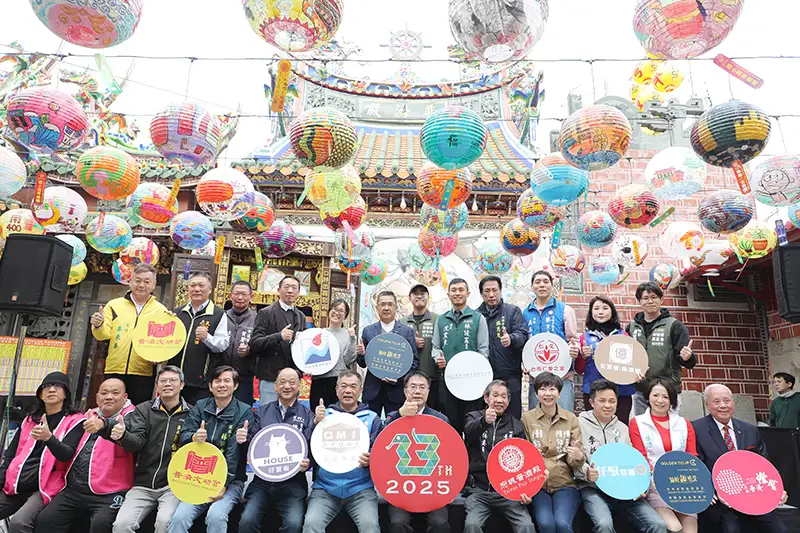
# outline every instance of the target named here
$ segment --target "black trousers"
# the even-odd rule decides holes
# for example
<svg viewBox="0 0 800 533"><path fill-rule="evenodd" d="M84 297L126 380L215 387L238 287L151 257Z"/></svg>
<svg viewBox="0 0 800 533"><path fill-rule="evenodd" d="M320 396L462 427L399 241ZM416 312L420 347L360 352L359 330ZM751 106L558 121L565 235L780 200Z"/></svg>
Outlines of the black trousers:
<svg viewBox="0 0 800 533"><path fill-rule="evenodd" d="M103 378L108 379L113 378L120 379L125 384L128 397L133 405L152 400L154 395L154 388L155 380L154 376L142 376L126 374L110 374L106 373Z"/></svg>
<svg viewBox="0 0 800 533"><path fill-rule="evenodd" d="M75 520L81 516L88 516L90 525L88 533L107 533L111 531L118 512L124 501L125 491L107 495L99 495L79 493L69 488L65 488L40 512L36 519L35 528L35 533L68 533Z"/></svg>
<svg viewBox="0 0 800 533"><path fill-rule="evenodd" d="M195 405L199 400L207 398L211 396L210 390L206 387L203 388L186 385L180 395L191 405Z"/></svg>
<svg viewBox="0 0 800 533"><path fill-rule="evenodd" d="M370 410L378 414L379 417L383 418L382 411L385 411L386 417L390 413L397 410L402 406L402 402L398 403L389 399L387 391L385 387L381 387L375 398L367 402L369 406Z"/></svg>
<svg viewBox="0 0 800 533"><path fill-rule="evenodd" d="M755 516L745 515L726 506L723 503L719 502L709 507L703 514L705 518L715 526L714 531L721 533L788 533L787 529L775 512L772 512L765 515Z"/></svg>
<svg viewBox="0 0 800 533"><path fill-rule="evenodd" d="M450 423L459 434L463 434L466 414L469 412L482 409L484 405L483 399L468 401L461 400L451 394L445 383L442 383L439 389L439 401L440 411L448 417Z"/></svg>
<svg viewBox="0 0 800 533"><path fill-rule="evenodd" d="M326 407L337 402L338 398L336 394L336 384L337 378L333 377L327 377L323 378L313 377L312 380L310 395L310 407L313 411L319 404L320 399L322 399Z"/></svg>
<svg viewBox="0 0 800 533"><path fill-rule="evenodd" d="M507 383L509 395L509 404L507 411L512 414L515 418L520 419L522 415L522 403L521 399L522 391L522 376L520 375L516 377L497 377L494 379L500 379Z"/></svg>

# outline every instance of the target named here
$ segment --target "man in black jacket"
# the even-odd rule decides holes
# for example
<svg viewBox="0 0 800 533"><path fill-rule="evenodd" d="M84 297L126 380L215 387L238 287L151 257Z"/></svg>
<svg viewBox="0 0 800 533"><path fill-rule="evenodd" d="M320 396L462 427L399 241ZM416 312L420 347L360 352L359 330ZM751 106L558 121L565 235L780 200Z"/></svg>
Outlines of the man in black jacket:
<svg viewBox="0 0 800 533"><path fill-rule="evenodd" d="M172 454L177 448L181 428L188 414L190 406L181 397L184 381L182 372L176 366L165 366L156 375L157 400L140 403L120 421L112 420L106 421L111 426L110 439L118 444L127 452L136 454L134 485L128 492L112 528L114 533L133 533L139 529L143 518L149 515L153 509L157 508L154 533L167 533L167 526L180 501L172 493L168 484L168 469Z"/></svg>
<svg viewBox="0 0 800 533"><path fill-rule="evenodd" d="M232 307L226 311L229 329L230 342L226 352L226 357L232 366L239 374L240 382L235 394L239 400L250 405L254 404L253 384L256 366L255 359L250 353L249 342L253 332L257 312L250 308L252 296L252 288L248 282L240 280L232 283L230 297Z"/></svg>
<svg viewBox="0 0 800 533"><path fill-rule="evenodd" d="M486 276L479 283L479 289L484 302L477 310L485 317L489 332L489 360L492 366L494 379L506 381L509 392L509 402L508 411L516 418L520 418L522 414L521 394L522 390L522 350L529 337L528 328L520 308L504 302L502 298L502 280L496 276Z"/></svg>
<svg viewBox="0 0 800 533"><path fill-rule="evenodd" d="M259 380L259 391L261 405L279 400L275 389L275 381L280 370L287 367L295 368L291 354L291 344L296 334L306 329L306 317L294 305L300 290L300 282L296 277L287 275L278 284L279 300L271 305L258 311L255 321L255 325L250 343L251 357L257 357L256 375Z"/></svg>

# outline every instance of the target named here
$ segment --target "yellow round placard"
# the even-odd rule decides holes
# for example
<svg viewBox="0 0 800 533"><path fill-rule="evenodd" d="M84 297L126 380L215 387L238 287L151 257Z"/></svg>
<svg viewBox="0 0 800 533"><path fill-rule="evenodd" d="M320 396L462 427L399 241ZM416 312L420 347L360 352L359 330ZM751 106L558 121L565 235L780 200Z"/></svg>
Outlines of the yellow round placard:
<svg viewBox="0 0 800 533"><path fill-rule="evenodd" d="M224 489L228 471L227 465L223 455L217 447L208 443L196 443L192 442L180 448L177 452L173 453L168 472L168 480L171 491L181 501L189 504L198 505L208 503Z"/></svg>
<svg viewBox="0 0 800 533"><path fill-rule="evenodd" d="M143 317L133 331L132 340L133 351L142 358L153 363L159 363L167 361L179 353L185 345L187 335L185 327L178 317L169 311L163 311L147 315Z"/></svg>

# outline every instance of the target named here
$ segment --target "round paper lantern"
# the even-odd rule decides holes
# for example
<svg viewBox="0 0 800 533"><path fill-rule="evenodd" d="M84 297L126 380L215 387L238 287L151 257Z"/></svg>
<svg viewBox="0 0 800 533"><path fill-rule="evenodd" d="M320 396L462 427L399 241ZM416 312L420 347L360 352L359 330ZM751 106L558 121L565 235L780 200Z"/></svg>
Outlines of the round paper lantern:
<svg viewBox="0 0 800 533"><path fill-rule="evenodd" d="M16 153L0 145L0 198L9 198L23 188L27 178L27 169L24 163Z"/></svg>
<svg viewBox="0 0 800 533"><path fill-rule="evenodd" d="M449 0L449 17L452 36L465 51L481 60L491 62L502 62L523 59L542 36L549 16L548 0L523 0L511 2L498 2L494 0Z"/></svg>
<svg viewBox="0 0 800 533"><path fill-rule="evenodd" d="M649 273L649 280L655 283L663 290L670 290L676 288L680 282L681 278L679 270L675 265L668 263L660 263L652 268Z"/></svg>
<svg viewBox="0 0 800 533"><path fill-rule="evenodd" d="M306 198L319 209L335 215L352 206L357 202L362 189L362 185L360 177L352 165L347 165L341 169L312 172L306 175L305 180Z"/></svg>
<svg viewBox="0 0 800 533"><path fill-rule="evenodd" d="M557 206L565 205L573 202L587 191L589 184L589 173L568 163L559 152L541 158L532 169L530 180L532 193L547 204Z"/></svg>
<svg viewBox="0 0 800 533"><path fill-rule="evenodd" d="M796 228L800 228L800 203L792 206L789 206L788 211L788 215L790 220L795 227Z"/></svg>
<svg viewBox="0 0 800 533"><path fill-rule="evenodd" d="M417 191L419 196L425 204L440 209L446 209L453 208L466 202L471 194L473 178L471 172L466 168L455 170L442 170L432 163L428 162L421 169L416 181Z"/></svg>
<svg viewBox="0 0 800 533"><path fill-rule="evenodd" d="M77 266L84 261L87 255L87 250L86 246L81 239L74 235L67 234L65 235L57 235L56 237L70 245L73 250L72 263L72 267Z"/></svg>
<svg viewBox="0 0 800 533"><path fill-rule="evenodd" d="M119 252L130 244L132 237L132 231L130 225L124 220L117 216L108 214L103 217L103 223L98 232L98 223L101 217L98 216L88 223L86 227L86 238L89 245L100 253L107 254L111 254Z"/></svg>
<svg viewBox="0 0 800 533"><path fill-rule="evenodd" d="M199 248L191 250L190 253L191 255L200 256L211 257L215 257L216 253L216 241L212 239L205 245Z"/></svg>
<svg viewBox="0 0 800 533"><path fill-rule="evenodd" d="M640 43L647 52L656 58L679 59L687 59L699 56L720 44L727 37L738 18L745 0L688 0L666 1L640 0L634 12L633 25L634 32Z"/></svg>
<svg viewBox="0 0 800 533"><path fill-rule="evenodd" d="M678 200L688 198L699 191L704 187L708 174L708 168L705 162L698 157L692 150L683 147L673 146L658 153L650 160L645 169L645 181L658 198L669 200Z"/></svg>
<svg viewBox="0 0 800 533"><path fill-rule="evenodd" d="M170 226L170 234L174 242L181 248L187 250L195 250L205 246L214 238L214 227L210 219L201 213L194 211L185 211L175 216L172 220Z"/></svg>
<svg viewBox="0 0 800 533"><path fill-rule="evenodd" d="M663 93L668 93L674 91L680 86L684 79L683 73L676 67L665 62L663 62L655 72L652 83L652 87L657 91Z"/></svg>
<svg viewBox="0 0 800 533"><path fill-rule="evenodd" d="M575 230L579 241L581 245L594 249L598 249L607 246L613 242L616 236L617 230L617 226L609 214L598 210L591 210L580 216L576 224Z"/></svg>
<svg viewBox="0 0 800 533"><path fill-rule="evenodd" d="M789 206L800 201L800 159L796 156L774 156L755 166L750 182L756 200L770 206L780 207Z"/></svg>
<svg viewBox="0 0 800 533"><path fill-rule="evenodd" d="M774 250L778 243L777 235L775 229L766 223L755 220L752 220L745 228L729 235L728 239L740 256L744 259L755 259L767 256Z"/></svg>
<svg viewBox="0 0 800 533"><path fill-rule="evenodd" d="M80 283L84 280L88 273L88 269L87 265L83 261L77 265L72 266L69 272L68 281L68 285L72 286Z"/></svg>
<svg viewBox="0 0 800 533"><path fill-rule="evenodd" d="M619 188L610 201L609 206L609 213L611 217L618 225L631 229L636 229L646 226L658 216L660 209L660 201L646 185L638 184L630 184Z"/></svg>
<svg viewBox="0 0 800 533"><path fill-rule="evenodd" d="M201 210L214 220L226 221L235 220L244 216L253 206L255 195L253 184L244 173L229 167L219 167L209 171L200 179L195 190L196 198Z"/></svg>
<svg viewBox="0 0 800 533"><path fill-rule="evenodd" d="M446 237L441 237L431 231L421 231L418 238L418 243L421 250L424 254L430 257L444 257L453 253L458 245L458 235L456 234Z"/></svg>
<svg viewBox="0 0 800 533"><path fill-rule="evenodd" d="M362 282L368 285L376 285L385 279L387 272L386 262L378 258L373 258L369 266L361 275Z"/></svg>
<svg viewBox="0 0 800 533"><path fill-rule="evenodd" d="M759 108L739 100L732 100L715 106L707 110L692 127L690 137L692 148L707 163L716 166L729 168L737 160L744 164L759 155L766 146L770 135L771 125L769 117Z"/></svg>
<svg viewBox="0 0 800 533"><path fill-rule="evenodd" d="M659 67L663 62L651 60L643 60L636 64L632 76L633 81L639 85L647 85L651 83L656 72Z"/></svg>
<svg viewBox="0 0 800 533"><path fill-rule="evenodd" d="M507 272L511 269L513 262L513 256L504 250L498 249L484 250L480 255L478 261L478 268L487 274L492 275L501 275Z"/></svg>
<svg viewBox="0 0 800 533"><path fill-rule="evenodd" d="M370 256L362 265L362 266L358 273L359 275L363 275L367 270L372 263L372 257Z"/></svg>
<svg viewBox="0 0 800 533"><path fill-rule="evenodd" d="M7 108L8 131L23 145L34 151L47 153L68 151L80 146L88 130L88 120L83 108L73 97L63 92L46 87L32 87L18 92L8 99Z"/></svg>
<svg viewBox="0 0 800 533"><path fill-rule="evenodd" d="M659 243L664 254L669 257L678 258L688 257L699 254L703 247L705 242L705 237L702 230L698 225L688 222L673 222L666 227L659 236Z"/></svg>
<svg viewBox="0 0 800 533"><path fill-rule="evenodd" d="M246 18L254 32L271 45L288 52L307 52L325 44L332 40L341 22L344 8L342 0L296 0L290 3L278 0L242 0Z"/></svg>
<svg viewBox="0 0 800 533"><path fill-rule="evenodd" d="M662 94L656 91L652 85L648 85L641 88L637 93L636 97L633 101L639 111L643 111L647 102L653 101L663 105L664 102Z"/></svg>
<svg viewBox="0 0 800 533"><path fill-rule="evenodd" d="M697 211L702 227L711 232L725 234L743 229L750 221L755 214L755 207L752 199L734 190L719 190L711 193L702 200Z"/></svg>
<svg viewBox="0 0 800 533"><path fill-rule="evenodd" d="M27 209L12 209L0 215L0 239L6 240L10 234L44 235L45 231L44 227L38 222L31 210Z"/></svg>
<svg viewBox="0 0 800 533"><path fill-rule="evenodd" d="M357 257L351 256L346 253L336 255L336 261L342 271L347 274L353 274L351 275L359 274L367 269L371 264L369 257Z"/></svg>
<svg viewBox="0 0 800 533"><path fill-rule="evenodd" d="M264 194L255 190L253 205L242 218L230 221L231 226L238 231L255 231L262 232L267 230L271 226L275 219L276 214L273 202Z"/></svg>
<svg viewBox="0 0 800 533"><path fill-rule="evenodd" d="M357 135L355 127L350 119L341 111L331 108L310 108L292 122L289 134L290 141L293 152L302 164L310 168L322 166L332 169L340 168L352 160L356 152L357 140Z"/></svg>
<svg viewBox="0 0 800 533"><path fill-rule="evenodd" d="M626 267L632 267L641 265L648 256L648 245L646 240L641 236L634 234L624 234L618 236L612 244L612 257L617 264Z"/></svg>
<svg viewBox="0 0 800 533"><path fill-rule="evenodd" d="M535 195L531 189L527 189L518 199L517 204L517 215L519 219L530 227L547 229L553 227L556 223L564 218L565 214L564 208L547 204Z"/></svg>
<svg viewBox="0 0 800 533"><path fill-rule="evenodd" d="M420 132L420 141L422 150L426 157L438 167L448 170L460 169L474 163L483 154L487 141L488 132L481 118L472 110L462 106L450 105L431 114L424 123Z"/></svg>
<svg viewBox="0 0 800 533"><path fill-rule="evenodd" d="M503 248L512 255L519 256L526 256L531 254L537 250L540 244L541 238L539 231L519 219L515 219L505 224L501 232L500 237Z"/></svg>
<svg viewBox="0 0 800 533"><path fill-rule="evenodd" d="M334 244L337 255L347 255L353 257L370 258L372 249L375 244L375 239L373 234L368 228L364 227L362 229L354 233L354 239L351 239L351 235L343 230L336 231L334 235Z"/></svg>
<svg viewBox="0 0 800 533"><path fill-rule="evenodd" d="M279 219L274 222L269 229L263 232L256 237L256 243L262 250L265 256L269 258L276 259L284 257L288 255L295 249L297 242L296 236L292 227L284 221Z"/></svg>
<svg viewBox="0 0 800 533"><path fill-rule="evenodd" d="M136 265L142 263L148 264L154 266L158 264L160 257L160 252L158 247L151 239L144 237L135 237L127 247L120 251L120 260L127 265Z"/></svg>
<svg viewBox="0 0 800 533"><path fill-rule="evenodd" d="M411 276L414 281L429 287L435 286L441 284L441 274L440 270L436 269L423 270L417 269L411 269Z"/></svg>
<svg viewBox="0 0 800 533"><path fill-rule="evenodd" d="M420 213L422 227L431 231L442 237L446 237L457 233L463 229L466 225L468 220L468 210L466 205L462 204L454 208L445 210L440 210L426 204L422 206Z"/></svg>
<svg viewBox="0 0 800 533"><path fill-rule="evenodd" d="M367 205L363 198L359 195L355 204L335 215L323 209L320 212L320 216L324 225L333 231L337 231L344 228L344 223L347 223L353 231L359 228L365 219L367 212Z"/></svg>
<svg viewBox="0 0 800 533"><path fill-rule="evenodd" d="M586 259L580 248L570 245L562 245L551 252L549 260L551 266L556 274L563 277L575 277L581 274L586 265Z"/></svg>
<svg viewBox="0 0 800 533"><path fill-rule="evenodd" d="M150 133L151 139L157 151L170 163L177 163L188 166L199 166L212 161L216 155L220 140L220 130L219 121L202 107L193 103L186 102L181 104L171 104L155 116L150 123Z"/></svg>
<svg viewBox="0 0 800 533"><path fill-rule="evenodd" d="M130 264L126 263L121 259L117 259L112 263L111 268L112 275L116 282L125 285L129 285L133 272L134 267Z"/></svg>
<svg viewBox="0 0 800 533"><path fill-rule="evenodd" d="M633 130L628 120L621 111L613 107L601 104L584 107L573 113L563 122L558 141L559 150L569 163L586 171L598 171L616 165L628 150Z"/></svg>
<svg viewBox="0 0 800 533"><path fill-rule="evenodd" d="M51 233L59 233L66 232L73 233L77 231L83 226L88 210L86 202L79 193L67 187L59 186L45 188L43 203L34 209L34 217Z"/></svg>
<svg viewBox="0 0 800 533"><path fill-rule="evenodd" d="M611 258L604 256L590 258L588 269L589 277L591 281L599 285L610 285L618 280L621 272L619 265Z"/></svg>
<svg viewBox="0 0 800 533"><path fill-rule="evenodd" d="M420 243L412 243L408 248L407 260L412 269L423 271L434 269L434 260L428 255L423 252L419 244Z"/></svg>
<svg viewBox="0 0 800 533"><path fill-rule="evenodd" d="M77 161L75 174L83 189L96 198L107 200L118 200L133 194L139 184L140 178L140 169L134 158L125 151L115 148L104 146L98 146L84 152Z"/></svg>
<svg viewBox="0 0 800 533"><path fill-rule="evenodd" d="M72 44L88 48L101 49L118 45L131 37L139 24L142 8L142 0L95 0L91 2L76 2L72 0L30 0L34 12L41 22L52 32L60 38Z"/></svg>
<svg viewBox="0 0 800 533"><path fill-rule="evenodd" d="M177 214L179 208L177 198L173 200L172 205L167 205L171 192L165 185L154 183L141 183L129 198L126 207L128 211L130 224L148 228L162 228L168 226L170 222Z"/></svg>

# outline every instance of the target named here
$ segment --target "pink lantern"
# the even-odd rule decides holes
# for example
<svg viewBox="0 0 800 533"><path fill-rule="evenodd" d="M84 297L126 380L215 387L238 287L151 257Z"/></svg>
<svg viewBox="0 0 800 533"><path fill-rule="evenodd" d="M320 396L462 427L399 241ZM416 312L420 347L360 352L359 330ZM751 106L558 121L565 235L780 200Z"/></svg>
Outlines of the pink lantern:
<svg viewBox="0 0 800 533"><path fill-rule="evenodd" d="M118 45L132 36L140 21L142 6L142 0L95 0L91 2L70 0L30 0L34 13L47 28L60 38L70 43L89 48L101 49Z"/></svg>
<svg viewBox="0 0 800 533"><path fill-rule="evenodd" d="M420 233L418 239L418 243L420 248L424 254L430 257L444 257L453 253L458 245L458 235L456 234L446 237L440 237L434 231L427 230Z"/></svg>
<svg viewBox="0 0 800 533"><path fill-rule="evenodd" d="M151 140L160 154L170 162L180 163L189 166L197 166L211 162L215 158L220 139L220 130L218 120L199 105L191 103L170 105L155 116L151 122L150 129Z"/></svg>
<svg viewBox="0 0 800 533"><path fill-rule="evenodd" d="M9 99L7 106L8 129L20 143L32 150L47 153L69 151L80 145L88 130L88 119L81 105L69 94L46 87L32 87L19 92Z"/></svg>

